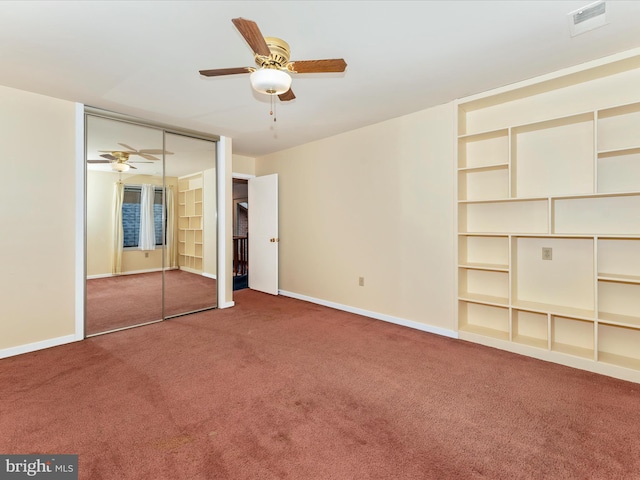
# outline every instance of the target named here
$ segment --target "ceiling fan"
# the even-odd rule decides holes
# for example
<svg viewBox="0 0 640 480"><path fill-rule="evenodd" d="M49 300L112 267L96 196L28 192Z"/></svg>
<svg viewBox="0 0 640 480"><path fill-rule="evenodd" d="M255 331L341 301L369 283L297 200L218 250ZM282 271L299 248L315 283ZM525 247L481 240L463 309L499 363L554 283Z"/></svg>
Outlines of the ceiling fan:
<svg viewBox="0 0 640 480"><path fill-rule="evenodd" d="M287 42L279 38L263 36L258 26L254 21L242 18L236 18L231 20L253 51L255 62L258 68L252 67L246 67L200 70L200 74L207 77L251 73L250 80L253 88L260 93L267 94L272 96L277 95L281 101L289 101L296 98L291 88L291 78L290 73L321 73L344 72L347 65L343 58L333 59L290 61L290 48Z"/></svg>
<svg viewBox="0 0 640 480"><path fill-rule="evenodd" d="M159 155L163 154L170 155L174 153L160 149L144 149L138 150L124 143L118 143L127 150L99 150L99 152L106 152L99 155L105 159L103 160L87 160L87 163L94 164L111 164L113 171L126 172L131 168L135 169L137 168L130 163L153 163L153 161L160 161L160 158L153 155ZM129 158L132 155L136 155L151 161L144 162L142 161L130 161Z"/></svg>

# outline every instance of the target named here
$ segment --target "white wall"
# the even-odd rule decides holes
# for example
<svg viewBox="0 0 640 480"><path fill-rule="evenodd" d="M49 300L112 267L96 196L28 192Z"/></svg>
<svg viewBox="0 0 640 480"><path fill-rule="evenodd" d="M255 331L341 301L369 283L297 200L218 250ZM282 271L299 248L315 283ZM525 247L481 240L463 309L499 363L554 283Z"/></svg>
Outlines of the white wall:
<svg viewBox="0 0 640 480"><path fill-rule="evenodd" d="M455 131L454 104L444 105L256 159L256 175L279 173L280 261L280 290L290 293L441 329L453 334L456 327L455 313L454 160ZM359 286L359 277L364 277L364 286Z"/></svg>

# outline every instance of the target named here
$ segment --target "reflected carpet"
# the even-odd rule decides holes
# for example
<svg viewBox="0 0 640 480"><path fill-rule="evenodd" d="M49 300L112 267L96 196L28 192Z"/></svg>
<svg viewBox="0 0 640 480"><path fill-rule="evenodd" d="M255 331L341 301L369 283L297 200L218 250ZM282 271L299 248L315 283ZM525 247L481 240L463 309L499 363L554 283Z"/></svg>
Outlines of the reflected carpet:
<svg viewBox="0 0 640 480"><path fill-rule="evenodd" d="M163 318L162 305L162 272L145 273L92 279L86 281L86 324L85 329L88 336L94 334L157 320ZM216 305L217 291L216 280L197 274L190 273L182 270L167 270L165 274L165 317L210 307Z"/></svg>

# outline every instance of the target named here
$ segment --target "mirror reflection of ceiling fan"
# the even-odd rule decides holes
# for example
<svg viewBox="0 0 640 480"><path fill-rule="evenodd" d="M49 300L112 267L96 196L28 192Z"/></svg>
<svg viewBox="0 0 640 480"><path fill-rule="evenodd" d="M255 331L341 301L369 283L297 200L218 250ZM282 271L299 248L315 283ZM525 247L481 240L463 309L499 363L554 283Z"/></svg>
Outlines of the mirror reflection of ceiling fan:
<svg viewBox="0 0 640 480"><path fill-rule="evenodd" d="M127 172L130 168L135 169L137 168L130 164L135 163L153 163L153 161L160 161L161 159L153 155L171 155L174 153L160 149L145 149L137 150L125 143L118 143L127 150L99 150L99 152L106 152L99 155L105 159L103 160L87 160L87 163L92 164L111 164L112 170L119 172ZM135 161L128 159L132 155L139 156L149 161Z"/></svg>
<svg viewBox="0 0 640 480"><path fill-rule="evenodd" d="M237 74L251 73L250 79L252 86L257 92L273 96L277 94L281 101L289 101L296 98L291 88L292 80L290 74L344 72L347 65L343 58L335 59L290 61L290 47L284 40L273 37L264 37L256 23L253 21L242 18L234 18L232 22L253 50L255 62L258 68L252 67L226 68L222 69L200 70L200 74L208 77Z"/></svg>

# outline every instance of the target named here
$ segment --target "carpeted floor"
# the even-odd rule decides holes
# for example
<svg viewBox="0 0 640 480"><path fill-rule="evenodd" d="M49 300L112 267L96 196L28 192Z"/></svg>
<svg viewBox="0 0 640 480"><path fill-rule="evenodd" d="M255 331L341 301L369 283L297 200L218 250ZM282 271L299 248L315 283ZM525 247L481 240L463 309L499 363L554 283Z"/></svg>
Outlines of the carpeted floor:
<svg viewBox="0 0 640 480"><path fill-rule="evenodd" d="M640 385L634 384L461 341L441 337L288 298L242 290L235 293L236 307L200 313L0 361L0 453L78 453L80 479L290 479L294 480L399 479L640 479Z"/></svg>

